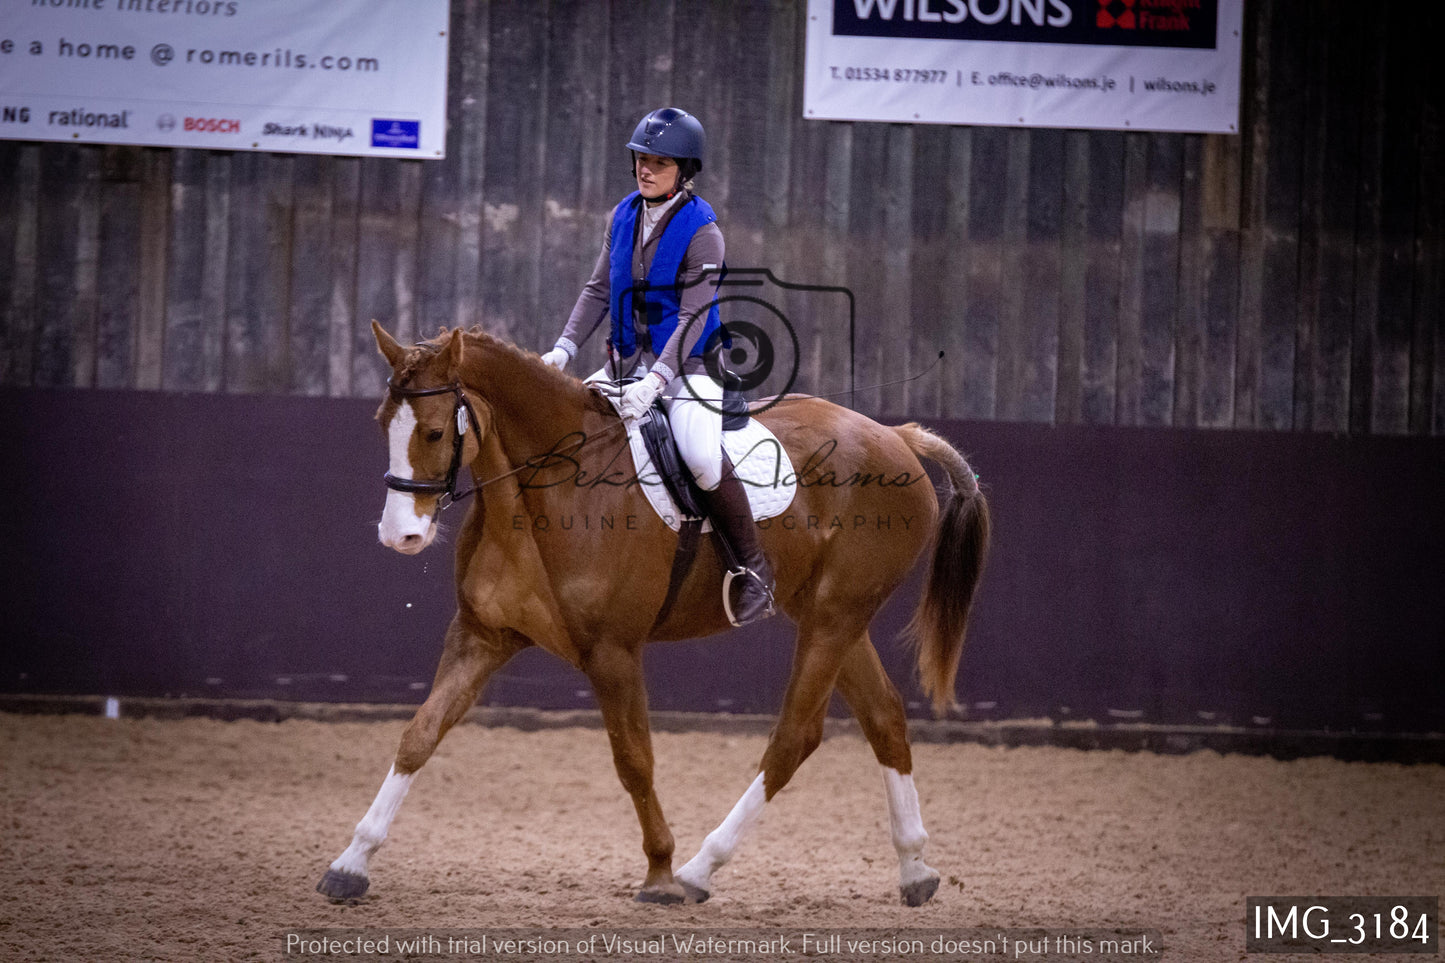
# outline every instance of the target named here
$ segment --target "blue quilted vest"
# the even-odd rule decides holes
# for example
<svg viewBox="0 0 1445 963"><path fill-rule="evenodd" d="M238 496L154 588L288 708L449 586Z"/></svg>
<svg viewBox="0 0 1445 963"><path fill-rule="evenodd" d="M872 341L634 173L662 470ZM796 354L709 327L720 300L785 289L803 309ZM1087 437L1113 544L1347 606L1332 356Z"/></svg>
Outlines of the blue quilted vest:
<svg viewBox="0 0 1445 963"><path fill-rule="evenodd" d="M640 346L655 354L666 345L678 323L681 298L680 273L685 254L696 231L716 219L712 207L695 195L675 211L658 240L647 278L643 282L632 277L633 255L641 201L639 192L633 192L619 204L615 211L611 229L610 275L612 328L610 341L624 359L631 357L639 347L634 317L635 297L643 296L647 321L647 342ZM704 327L689 356L700 357L712 343L720 328L719 308L714 300L708 311Z"/></svg>

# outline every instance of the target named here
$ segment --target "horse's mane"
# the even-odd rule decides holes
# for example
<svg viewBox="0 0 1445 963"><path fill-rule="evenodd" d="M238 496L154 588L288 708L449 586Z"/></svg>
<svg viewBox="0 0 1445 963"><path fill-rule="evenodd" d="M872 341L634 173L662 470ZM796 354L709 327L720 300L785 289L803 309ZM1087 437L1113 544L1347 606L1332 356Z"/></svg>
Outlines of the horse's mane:
<svg viewBox="0 0 1445 963"><path fill-rule="evenodd" d="M543 391L550 397L558 399L572 399L583 408L604 412L612 412L610 405L595 392L585 386L581 380L543 362L537 353L521 348L511 342L495 336L474 325L463 333L464 338L474 347L470 354L475 359L479 349L502 354L519 366L525 368L530 376L538 380ZM437 337L417 347L429 347L430 357L442 348L442 340L450 333L444 329ZM426 359L420 358L418 364Z"/></svg>
<svg viewBox="0 0 1445 963"><path fill-rule="evenodd" d="M391 382L398 387L407 386L410 381L417 373L421 369L437 355L441 346L436 338L431 341L421 342L407 348L403 362L392 377Z"/></svg>
<svg viewBox="0 0 1445 963"><path fill-rule="evenodd" d="M468 357L474 361L487 352L503 355L510 362L526 370L530 377L537 380L544 396L556 400L571 400L583 409L606 413L614 412L611 405L577 378L547 364L534 352L523 349L508 341L490 334L477 326L461 332L470 350L464 344L464 365ZM434 360L444 347L452 332L444 327L434 337L407 348L405 357L394 377L394 385L404 386L422 369ZM486 379L475 379L475 387L483 387Z"/></svg>

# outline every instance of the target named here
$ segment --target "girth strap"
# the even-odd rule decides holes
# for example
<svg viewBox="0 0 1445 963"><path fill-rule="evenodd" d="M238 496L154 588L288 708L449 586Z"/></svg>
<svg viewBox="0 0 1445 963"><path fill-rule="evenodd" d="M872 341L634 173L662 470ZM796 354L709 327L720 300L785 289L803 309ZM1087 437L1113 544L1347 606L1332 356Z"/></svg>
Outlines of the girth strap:
<svg viewBox="0 0 1445 963"><path fill-rule="evenodd" d="M679 538L672 565L667 593L653 624L654 630L662 624L670 613L682 585L690 571L696 558L702 524L702 518L687 518L680 523Z"/></svg>

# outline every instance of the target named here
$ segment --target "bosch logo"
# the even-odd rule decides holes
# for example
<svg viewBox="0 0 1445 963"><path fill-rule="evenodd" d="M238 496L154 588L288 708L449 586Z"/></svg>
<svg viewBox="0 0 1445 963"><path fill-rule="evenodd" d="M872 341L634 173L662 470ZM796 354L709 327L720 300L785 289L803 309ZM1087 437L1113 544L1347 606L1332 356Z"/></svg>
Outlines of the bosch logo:
<svg viewBox="0 0 1445 963"><path fill-rule="evenodd" d="M239 133L241 129L239 120L231 119L203 118L187 117L184 121L183 130L212 133Z"/></svg>

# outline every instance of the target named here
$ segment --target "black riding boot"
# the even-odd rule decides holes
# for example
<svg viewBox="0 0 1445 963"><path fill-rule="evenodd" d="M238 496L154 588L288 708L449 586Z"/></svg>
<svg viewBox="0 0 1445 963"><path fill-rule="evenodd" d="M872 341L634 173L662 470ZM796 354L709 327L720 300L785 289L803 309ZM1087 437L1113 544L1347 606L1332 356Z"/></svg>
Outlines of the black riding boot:
<svg viewBox="0 0 1445 963"><path fill-rule="evenodd" d="M730 622L737 627L771 616L774 612L772 568L762 550L746 493L727 455L722 455L722 479L717 488L703 493L707 513L712 522L721 557L728 572L724 584L724 603Z"/></svg>

